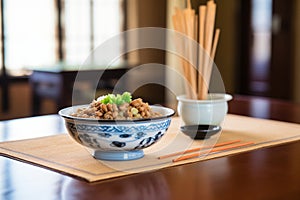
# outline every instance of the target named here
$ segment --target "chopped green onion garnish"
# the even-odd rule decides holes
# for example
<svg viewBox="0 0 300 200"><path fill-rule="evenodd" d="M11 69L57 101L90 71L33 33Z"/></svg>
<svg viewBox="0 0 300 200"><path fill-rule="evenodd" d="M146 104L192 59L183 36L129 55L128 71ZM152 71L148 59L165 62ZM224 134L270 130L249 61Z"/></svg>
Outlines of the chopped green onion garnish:
<svg viewBox="0 0 300 200"><path fill-rule="evenodd" d="M112 104L121 105L125 103L130 103L132 99L132 97L130 93L128 92L124 92L122 95L118 94L117 95L111 94L106 95L102 97L101 96L100 102L104 104L109 104L107 103Z"/></svg>

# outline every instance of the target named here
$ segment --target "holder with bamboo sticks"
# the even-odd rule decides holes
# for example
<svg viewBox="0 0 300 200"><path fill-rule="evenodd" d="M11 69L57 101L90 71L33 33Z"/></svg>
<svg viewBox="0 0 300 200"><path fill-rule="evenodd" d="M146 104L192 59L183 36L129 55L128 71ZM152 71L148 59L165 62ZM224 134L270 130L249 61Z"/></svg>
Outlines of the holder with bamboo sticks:
<svg viewBox="0 0 300 200"><path fill-rule="evenodd" d="M172 17L173 26L175 30L184 35L190 40L196 41L199 45L198 48L194 49L191 44L176 40L177 46L185 54L187 59L181 58L182 68L183 73L186 80L186 92L187 98L203 100L207 98L208 91L208 87L210 80L216 51L220 33L220 28L215 29L216 4L213 0L209 0L206 5L199 5L199 17L191 7L191 1L187 0L187 8L182 10L178 8L175 8L175 13ZM190 63L197 63L197 66L194 66ZM193 62L190 62L192 58Z"/></svg>

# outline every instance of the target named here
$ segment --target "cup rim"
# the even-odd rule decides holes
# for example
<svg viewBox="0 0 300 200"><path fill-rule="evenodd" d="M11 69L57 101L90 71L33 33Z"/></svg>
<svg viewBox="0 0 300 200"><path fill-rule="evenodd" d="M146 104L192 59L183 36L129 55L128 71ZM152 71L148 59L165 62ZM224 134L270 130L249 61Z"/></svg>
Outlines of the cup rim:
<svg viewBox="0 0 300 200"><path fill-rule="evenodd" d="M209 103L226 102L232 100L232 95L224 93L209 93L208 96L210 99L203 100L193 99L188 99L187 100L186 95L180 95L176 97L177 100L181 102L190 103Z"/></svg>

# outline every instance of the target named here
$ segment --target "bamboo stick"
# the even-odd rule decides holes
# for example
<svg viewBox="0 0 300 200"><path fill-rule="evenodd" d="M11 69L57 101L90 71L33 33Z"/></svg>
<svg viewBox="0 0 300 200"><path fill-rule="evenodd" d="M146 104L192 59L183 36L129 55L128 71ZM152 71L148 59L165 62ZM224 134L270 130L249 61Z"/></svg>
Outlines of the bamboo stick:
<svg viewBox="0 0 300 200"><path fill-rule="evenodd" d="M188 41L186 42L187 48L187 52L186 50L187 55L186 56L188 60L187 63L187 71L188 71L187 75L189 78L190 84L192 91L192 96L189 97L192 99L197 99L197 94L196 96L197 90L197 85L196 70L194 66L190 63L194 61L195 57L193 49L193 44L192 40L194 39L194 28L195 22L194 24L195 16L195 11L191 9L191 4L189 0L188 2L188 8L186 9L184 9L184 14L186 29L186 34L188 37Z"/></svg>
<svg viewBox="0 0 300 200"><path fill-rule="evenodd" d="M198 56L199 54L198 69L198 99L205 99L205 90L203 90L204 80L204 43L205 31L206 13L206 6L202 6L204 5L200 6L199 7L199 44L200 46Z"/></svg>
<svg viewBox="0 0 300 200"><path fill-rule="evenodd" d="M209 68L210 56L214 30L215 18L216 9L216 5L213 0L207 2L206 25L205 23L205 46L204 46L206 53L205 51L204 62L204 69L205 67L204 74L204 84L207 87L203 86L204 91L205 89L205 94L209 93L208 92L209 83L208 80L210 80L210 72Z"/></svg>
<svg viewBox="0 0 300 200"><path fill-rule="evenodd" d="M215 21L216 5L213 0L207 2L207 11L206 16L205 33L205 48L209 54L211 51L211 49L213 37L214 27Z"/></svg>
<svg viewBox="0 0 300 200"><path fill-rule="evenodd" d="M220 31L220 29L216 29L214 39L213 45L211 53L211 59L214 60L217 47L219 39Z"/></svg>
<svg viewBox="0 0 300 200"><path fill-rule="evenodd" d="M179 42L176 43L180 43L181 48L180 46L179 52L187 57L185 58L180 58L182 65L182 69L184 76L186 80L185 89L187 94L187 98L191 99L195 98L195 91L193 91L193 84L195 84L195 79L194 81L192 71L190 68L189 62L185 59L189 59L190 55L190 51L189 46L185 41L183 41L181 37ZM186 11L182 11L177 8L175 8L175 16L174 14L173 19L175 21L176 27L175 29L186 36L188 32L190 36L191 34L191 28L190 28L188 23L190 22L190 10Z"/></svg>
<svg viewBox="0 0 300 200"><path fill-rule="evenodd" d="M214 60L215 56L218 43L219 39L220 31L220 29L216 29L214 39L212 50L210 54L210 58L209 62L210 61L208 65L208 71L207 82L209 83L211 79L211 75L214 63Z"/></svg>

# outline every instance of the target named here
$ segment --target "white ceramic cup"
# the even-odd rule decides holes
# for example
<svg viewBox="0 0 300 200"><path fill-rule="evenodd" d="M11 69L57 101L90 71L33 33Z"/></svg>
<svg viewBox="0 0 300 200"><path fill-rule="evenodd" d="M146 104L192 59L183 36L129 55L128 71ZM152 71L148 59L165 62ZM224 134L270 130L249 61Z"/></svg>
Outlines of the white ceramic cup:
<svg viewBox="0 0 300 200"><path fill-rule="evenodd" d="M187 99L185 95L181 95L177 97L178 103L177 109L178 113L185 125L196 125L200 124L211 125L220 125L224 119L228 111L228 103L232 98L232 96L228 94L212 93L213 94L208 94L208 98L205 100L197 100Z"/></svg>

